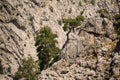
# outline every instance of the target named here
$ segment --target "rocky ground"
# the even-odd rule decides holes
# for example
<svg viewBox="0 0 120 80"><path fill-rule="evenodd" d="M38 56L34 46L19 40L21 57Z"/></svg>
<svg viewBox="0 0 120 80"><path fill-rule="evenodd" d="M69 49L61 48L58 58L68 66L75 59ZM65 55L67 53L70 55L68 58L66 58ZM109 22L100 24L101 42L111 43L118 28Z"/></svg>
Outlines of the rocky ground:
<svg viewBox="0 0 120 80"><path fill-rule="evenodd" d="M35 36L37 31L43 27L47 25L51 27L52 31L58 35L58 45L61 50L60 54L61 60L60 60L52 65L51 67L47 69L42 71L39 77L43 80L120 80L120 51L119 53L120 47L119 43L120 44L118 36L115 32L113 25L114 19L114 15L118 13L119 13L119 0L84 0L0 0L0 59L2 60L2 64L4 67L4 73L0 75L0 80L13 80L14 75L18 68L21 64L20 60L31 55L33 59L37 60L37 54L35 45ZM81 26L76 27L74 31L72 31L68 34L63 29L64 24L59 22L64 18L69 18L69 17L73 18L80 14L84 16L85 18L84 22L82 22ZM102 12L99 11L102 10L106 10Z"/></svg>

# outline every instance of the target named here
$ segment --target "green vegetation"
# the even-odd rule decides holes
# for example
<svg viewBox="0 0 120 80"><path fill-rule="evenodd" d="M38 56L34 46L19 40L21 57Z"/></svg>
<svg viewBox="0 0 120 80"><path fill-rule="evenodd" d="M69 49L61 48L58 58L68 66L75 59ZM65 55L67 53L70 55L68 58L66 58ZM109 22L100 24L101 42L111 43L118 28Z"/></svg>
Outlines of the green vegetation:
<svg viewBox="0 0 120 80"><path fill-rule="evenodd" d="M120 28L120 14L117 14L113 17L115 17L115 21L114 25L119 28Z"/></svg>
<svg viewBox="0 0 120 80"><path fill-rule="evenodd" d="M96 13L110 13L106 10L108 9L101 9L96 11L98 12Z"/></svg>
<svg viewBox="0 0 120 80"><path fill-rule="evenodd" d="M79 23L82 21L84 21L84 16L80 15L76 17L76 19L78 22Z"/></svg>
<svg viewBox="0 0 120 80"><path fill-rule="evenodd" d="M114 16L115 20L114 25L116 33L119 35L120 35L120 14L117 14Z"/></svg>
<svg viewBox="0 0 120 80"><path fill-rule="evenodd" d="M63 28L65 32L66 31L69 29L73 29L72 28L76 27L77 23L78 24L76 19L69 18L67 19L63 19L63 23L65 23Z"/></svg>
<svg viewBox="0 0 120 80"><path fill-rule="evenodd" d="M3 74L3 70L2 61L0 58L0 74Z"/></svg>
<svg viewBox="0 0 120 80"><path fill-rule="evenodd" d="M94 5L95 5L95 0L91 0L91 4Z"/></svg>
<svg viewBox="0 0 120 80"><path fill-rule="evenodd" d="M108 18L109 19L110 18L109 13L107 10L108 9L100 9L95 12L100 13L101 17L104 18Z"/></svg>
<svg viewBox="0 0 120 80"><path fill-rule="evenodd" d="M38 74L40 70L39 69L38 63L33 60L32 57L27 58L29 59L23 59L22 62L22 67L21 65L16 73L15 78L19 80L19 79L24 78L26 79L24 80L38 80Z"/></svg>
<svg viewBox="0 0 120 80"><path fill-rule="evenodd" d="M76 27L81 25L81 21L84 21L84 16L79 15L79 17L78 15L75 19L71 18L63 19L64 27L63 26L64 31L70 30L75 28Z"/></svg>
<svg viewBox="0 0 120 80"><path fill-rule="evenodd" d="M38 65L40 65L40 69L42 70L45 69L50 66L53 62L57 61L58 57L57 59L55 58L59 56L57 56L60 50L57 46L56 48L56 44L58 43L56 39L54 38L57 38L57 35L51 32L53 31L47 26L46 26L42 28L37 35L36 40L36 44L35 44L37 47L38 56L40 64Z"/></svg>

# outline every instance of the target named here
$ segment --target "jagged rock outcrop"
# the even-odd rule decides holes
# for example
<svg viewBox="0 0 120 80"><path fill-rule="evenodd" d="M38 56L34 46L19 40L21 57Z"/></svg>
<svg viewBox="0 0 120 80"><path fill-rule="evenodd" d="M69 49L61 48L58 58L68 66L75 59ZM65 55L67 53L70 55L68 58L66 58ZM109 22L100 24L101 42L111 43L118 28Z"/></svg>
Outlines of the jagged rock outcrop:
<svg viewBox="0 0 120 80"><path fill-rule="evenodd" d="M61 55L62 59L57 63L56 63L50 68L46 70L41 73L41 78L44 80L50 80L48 79L55 80L97 80L107 80L105 79L111 80L113 79L118 80L120 79L119 75L120 73L119 69L120 66L118 61L119 61L120 54L115 52L114 51L115 47L117 43L117 33L116 35L114 30L113 23L113 19L114 19L113 15L118 12L118 8L116 7L112 7L115 5L109 2L111 1L101 1L103 0L96 2L96 5L92 6L93 5L84 5L83 15L87 18L86 19L82 24L82 25L77 27L74 32L72 32L67 35L69 39L68 40L66 44L66 45L62 51ZM100 8L104 9L103 8L107 10L109 12L107 13L97 13L97 9L98 10L102 9ZM115 61L115 60L117 60L117 65ZM115 69L118 69L116 72Z"/></svg>
<svg viewBox="0 0 120 80"><path fill-rule="evenodd" d="M41 72L40 77L43 80L102 80L106 79L111 80L119 80L120 78L120 56L119 49L115 49L120 47L119 46L117 36L115 33L113 25L114 18L114 14L118 13L119 11L119 7L118 0L95 0L95 2L92 2L90 0L0 0L0 59L2 59L2 64L4 67L4 72L0 77L1 80L13 80L14 75L18 68L21 64L20 60L24 58L25 57L31 56L35 59L37 60L37 54L35 45L35 35L38 30L42 27L47 25L51 27L52 31L58 35L57 39L59 44L58 45L61 49L62 50L60 54L61 60L55 63L49 68ZM71 31L68 35L63 29L64 24L60 21L64 18L72 17L71 18L81 14L85 17L85 21L79 26L75 28L75 31ZM100 9L104 9L108 12L98 12L98 10L102 10Z"/></svg>

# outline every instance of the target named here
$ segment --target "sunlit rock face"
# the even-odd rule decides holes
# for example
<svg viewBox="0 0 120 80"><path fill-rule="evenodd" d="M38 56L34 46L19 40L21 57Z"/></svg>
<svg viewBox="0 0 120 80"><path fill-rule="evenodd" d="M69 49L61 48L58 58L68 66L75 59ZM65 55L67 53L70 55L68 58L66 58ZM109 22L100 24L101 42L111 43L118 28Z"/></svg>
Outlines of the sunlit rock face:
<svg viewBox="0 0 120 80"><path fill-rule="evenodd" d="M18 68L21 64L21 59L29 57L27 56L32 56L33 59L38 60L35 44L35 37L38 30L45 26L49 26L52 30L54 33L58 35L58 39L57 37L58 42L57 46L61 49L61 51L59 55L61 58L58 62L54 63L51 67L47 69L42 71L40 75L40 79L45 80L102 80L106 79L115 80L119 80L120 78L120 62L119 43L119 39L118 39L113 26L114 19L114 15L118 13L119 13L119 4L118 0L64 0L0 0L0 59L2 60L2 64L4 68L4 71L2 75L0 75L0 79L3 80L13 80L14 75ZM67 35L68 31L64 31L63 28L64 24L61 19L68 18L73 18L77 16L82 14L85 18L85 19L81 24L81 25L77 27ZM102 9L106 10L104 12L100 12L100 10L104 10Z"/></svg>

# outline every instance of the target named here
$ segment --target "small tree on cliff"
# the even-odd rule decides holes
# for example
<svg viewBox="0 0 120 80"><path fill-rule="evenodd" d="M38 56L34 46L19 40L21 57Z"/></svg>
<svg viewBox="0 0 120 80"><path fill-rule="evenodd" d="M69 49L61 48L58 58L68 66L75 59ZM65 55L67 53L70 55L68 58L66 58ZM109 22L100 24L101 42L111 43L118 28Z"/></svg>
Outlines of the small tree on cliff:
<svg viewBox="0 0 120 80"><path fill-rule="evenodd" d="M37 48L38 56L40 63L40 68L41 70L45 69L50 66L50 65L53 61L57 55L60 50L57 46L56 48L56 44L58 43L56 39L54 39L58 36L56 34L52 33L52 30L47 26L46 26L42 28L37 35L36 40L36 44Z"/></svg>
<svg viewBox="0 0 120 80"><path fill-rule="evenodd" d="M27 59L23 59L22 61L22 65L18 68L18 70L15 75L14 80L18 80L24 78L26 80L38 80L38 74L40 73L38 63L37 61L34 61L32 57L28 57Z"/></svg>
<svg viewBox="0 0 120 80"><path fill-rule="evenodd" d="M74 30L74 28L77 28L75 27L80 26L82 21L84 21L84 16L80 15L74 18L69 18L63 19L64 27L63 26L64 31L67 31Z"/></svg>

